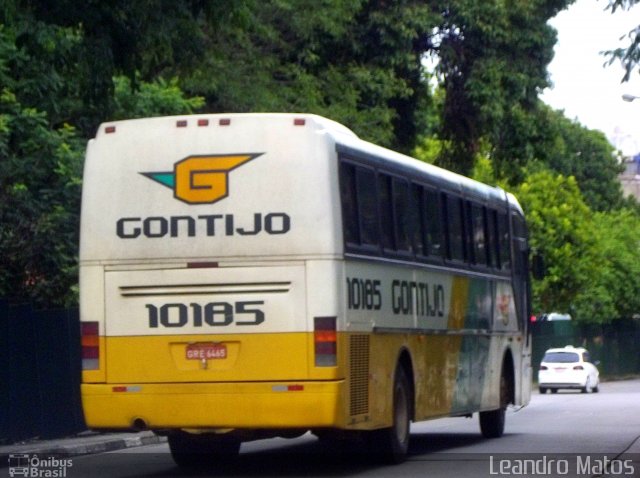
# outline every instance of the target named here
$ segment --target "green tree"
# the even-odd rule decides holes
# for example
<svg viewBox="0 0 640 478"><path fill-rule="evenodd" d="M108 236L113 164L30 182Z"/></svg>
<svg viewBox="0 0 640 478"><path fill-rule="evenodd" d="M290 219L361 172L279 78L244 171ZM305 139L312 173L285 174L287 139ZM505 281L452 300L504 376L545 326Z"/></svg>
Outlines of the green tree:
<svg viewBox="0 0 640 478"><path fill-rule="evenodd" d="M68 91L63 95L48 95L43 91L42 97L55 99L58 103L52 108L41 106L55 124L54 109L66 113L64 121L74 124L85 138L92 136L100 122L112 118L114 111L115 77L122 75L130 77L134 89L138 89L138 81L152 83L159 77L164 77L166 81L176 76L167 72L185 72L200 64L206 51L207 31L214 31L222 25L227 26L241 24L244 6L254 4L256 0L235 0L231 2L204 2L200 0L115 0L108 2L93 0L78 2L71 0L31 0L24 2L17 0L6 0L4 9L0 9L0 22L17 28L20 42L33 56L31 65L44 71L25 70L24 81L30 83L37 79L45 84L54 81L42 76L43 72L63 73L61 83ZM61 31L74 38L73 50L65 60L54 63L47 60L48 49L60 50L62 44L59 40L43 42L42 27ZM77 102L73 108L63 106L59 103L63 97Z"/></svg>
<svg viewBox="0 0 640 478"><path fill-rule="evenodd" d="M547 273L543 280L533 282L533 309L540 312L560 311L569 312L580 322L606 323L619 318L629 318L640 310L640 300L637 293L637 278L640 271L640 225L638 212L628 208L594 213L584 201L576 180L538 166L529 169L525 181L519 186L513 189L523 206L527 217L530 231L530 246L542 254L545 260Z"/></svg>
<svg viewBox="0 0 640 478"><path fill-rule="evenodd" d="M510 183L516 185L525 180L531 165L540 164L567 177L574 176L587 206L596 211L612 210L621 207L624 203L622 191L618 176L623 170L622 159L619 152L610 144L602 132L588 129L576 121L566 118L562 111L556 111L539 101L536 108L529 112L516 108L510 113L511 120L504 125L499 138L499 147L493 144L484 137L478 142L486 156L491 158L496 177L504 178Z"/></svg>
<svg viewBox="0 0 640 478"><path fill-rule="evenodd" d="M0 295L23 300L30 300L37 304L69 304L73 302L72 288L76 283L76 258L81 165L83 145L73 127L65 123L54 127L48 114L26 102L40 102L55 112L56 107L75 108L73 94L58 102L60 92L65 90L64 65L59 72L54 67L73 50L74 31L37 24L32 31L33 41L18 46L21 28L0 27L0 203ZM55 122L61 121L64 115L61 108ZM36 60L32 55L34 51L44 58Z"/></svg>
<svg viewBox="0 0 640 478"><path fill-rule="evenodd" d="M518 121L519 117L536 108L538 93L547 86L547 67L553 55L553 46L556 40L555 31L546 22L569 4L570 0L546 0L526 1L522 0L477 2L470 0L432 2L433 9L441 14L442 19L434 39L434 47L439 60L437 69L446 93L440 135L442 139L451 141L451 147L440 160L440 164L468 175L473 165L472 160L483 137L497 149L494 155L498 169L506 169L499 162L507 161L513 166L521 168L524 164L519 156L509 157L499 154L504 140L503 130Z"/></svg>
<svg viewBox="0 0 640 478"><path fill-rule="evenodd" d="M605 213L598 213L593 216L594 234L597 241L597 248L602 257L601 263L596 275L611 298L611 305L615 311L610 315L605 315L603 309L599 315L602 322L606 322L619 318L631 318L640 311L640 294L638 294L638 279L640 275L640 214L632 209L625 208ZM601 304L596 303L596 307L602 308Z"/></svg>
<svg viewBox="0 0 640 478"><path fill-rule="evenodd" d="M624 68L625 73L622 79L623 82L628 81L633 71L640 63L640 24L626 34L630 44L625 48L620 48L604 52L610 59L609 64L613 63L617 60L621 62ZM629 10L634 6L638 4L640 0L610 0L608 7L613 14L619 9Z"/></svg>
<svg viewBox="0 0 640 478"><path fill-rule="evenodd" d="M621 206L623 198L622 191L618 178L623 169L620 156L602 132L588 129L576 121L566 118L562 111L555 111L541 102L533 114L522 116L519 122L515 122L505 128L506 132L511 135L511 143L505 150L514 155L519 153L528 160L524 163L541 162L547 167L565 176L573 176L576 180L585 201L590 208L597 211L610 210ZM513 171L499 171L514 181ZM502 160L501 165L506 165Z"/></svg>
<svg viewBox="0 0 640 478"><path fill-rule="evenodd" d="M545 259L547 273L543 280L534 282L533 293L534 310L543 311L550 311L554 310L567 311L575 307L574 298L586 287L586 280L592 273L583 258L588 257L596 245L589 226L591 213L583 200L575 179L566 177L548 170L544 169L529 174L524 182L513 190L523 205L530 229L530 244L532 248L539 251Z"/></svg>
<svg viewBox="0 0 640 478"><path fill-rule="evenodd" d="M140 118L153 116L186 114L195 113L204 105L204 99L200 97L187 98L179 88L177 79L166 81L160 78L151 83L140 82L135 89L130 79L124 75L114 78L115 89L114 108L111 120L119 119Z"/></svg>
<svg viewBox="0 0 640 478"><path fill-rule="evenodd" d="M208 33L208 50L202 61L193 71L181 76L181 85L190 94L206 97L207 111L302 111L324 115L347 125L363 138L405 152L413 149L422 120L422 112L431 99L422 61L424 50L423 39L428 36L437 20L426 4L406 0L394 2L355 0L344 1L328 0L270 0L248 5L245 12L243 28L225 24Z"/></svg>
<svg viewBox="0 0 640 478"><path fill-rule="evenodd" d="M82 73L82 65L73 62L81 48L82 36L75 28L54 26L30 19L28 15L10 25L0 27L0 296L45 307L71 305L76 304L77 258L82 162L86 141L67 120L81 116L84 107L74 79ZM184 97L174 82L159 80L151 84L140 82L137 90L132 89L127 78L116 78L116 95L109 100L114 104L113 112L126 116L189 113L202 104L202 99Z"/></svg>

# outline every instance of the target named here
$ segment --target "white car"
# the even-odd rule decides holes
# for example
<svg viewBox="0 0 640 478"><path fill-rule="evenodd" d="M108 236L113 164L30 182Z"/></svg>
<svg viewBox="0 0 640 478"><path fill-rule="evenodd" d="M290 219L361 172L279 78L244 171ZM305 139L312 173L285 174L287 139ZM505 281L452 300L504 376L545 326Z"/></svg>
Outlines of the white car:
<svg viewBox="0 0 640 478"><path fill-rule="evenodd" d="M562 348L553 348L546 351L539 368L538 376L539 392L544 395L548 389L555 393L560 389L579 389L584 393L599 391L599 372L596 366L598 362L594 364L591 360L589 352L585 349L568 346Z"/></svg>

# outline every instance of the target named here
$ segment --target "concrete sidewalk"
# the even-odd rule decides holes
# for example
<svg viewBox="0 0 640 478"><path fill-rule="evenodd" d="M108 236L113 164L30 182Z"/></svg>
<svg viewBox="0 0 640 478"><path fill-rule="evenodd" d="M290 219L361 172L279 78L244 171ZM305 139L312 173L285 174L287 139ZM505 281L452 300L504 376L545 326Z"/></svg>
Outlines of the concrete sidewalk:
<svg viewBox="0 0 640 478"><path fill-rule="evenodd" d="M0 446L0 468L7 467L9 456L21 454L34 455L55 455L74 456L99 453L166 442L166 437L160 437L149 431L134 433L101 433L86 431L72 437L49 440L35 440L8 445Z"/></svg>

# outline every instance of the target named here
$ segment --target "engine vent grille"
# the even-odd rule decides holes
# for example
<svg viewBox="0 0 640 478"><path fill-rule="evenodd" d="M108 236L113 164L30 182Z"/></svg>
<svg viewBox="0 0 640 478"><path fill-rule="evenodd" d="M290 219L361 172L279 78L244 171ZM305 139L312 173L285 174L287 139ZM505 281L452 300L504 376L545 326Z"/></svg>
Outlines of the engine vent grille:
<svg viewBox="0 0 640 478"><path fill-rule="evenodd" d="M369 412L369 335L352 335L350 338L350 416L365 414Z"/></svg>

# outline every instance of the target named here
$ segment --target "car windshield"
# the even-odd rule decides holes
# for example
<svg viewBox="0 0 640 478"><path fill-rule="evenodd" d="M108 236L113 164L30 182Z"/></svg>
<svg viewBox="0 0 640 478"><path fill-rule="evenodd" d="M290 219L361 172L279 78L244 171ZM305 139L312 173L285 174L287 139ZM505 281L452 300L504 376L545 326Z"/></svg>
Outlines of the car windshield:
<svg viewBox="0 0 640 478"><path fill-rule="evenodd" d="M543 362L560 363L570 363L579 362L579 356L577 353L569 352L550 352L546 353L543 359Z"/></svg>

